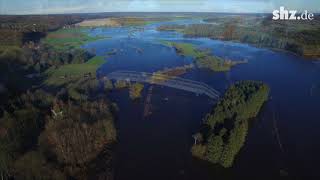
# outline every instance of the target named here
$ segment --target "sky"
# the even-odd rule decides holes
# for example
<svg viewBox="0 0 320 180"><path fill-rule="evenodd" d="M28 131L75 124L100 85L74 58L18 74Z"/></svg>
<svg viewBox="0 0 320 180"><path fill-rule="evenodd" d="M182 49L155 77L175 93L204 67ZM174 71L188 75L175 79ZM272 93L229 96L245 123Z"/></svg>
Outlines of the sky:
<svg viewBox="0 0 320 180"><path fill-rule="evenodd" d="M275 9L279 9L280 6L284 6L290 9L301 11L307 10L310 12L316 13L320 12L320 0L0 0L0 14L51 14L74 13L106 12L217 12L240 13L271 13Z"/></svg>

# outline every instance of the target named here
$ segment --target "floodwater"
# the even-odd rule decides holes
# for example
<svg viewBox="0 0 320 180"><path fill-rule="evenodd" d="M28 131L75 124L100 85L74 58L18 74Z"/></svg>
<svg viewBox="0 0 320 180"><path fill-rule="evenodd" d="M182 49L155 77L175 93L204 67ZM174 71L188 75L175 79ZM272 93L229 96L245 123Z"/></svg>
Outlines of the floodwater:
<svg viewBox="0 0 320 180"><path fill-rule="evenodd" d="M192 63L192 58L177 55L174 49L162 45L161 41L191 42L201 48L210 48L215 55L234 60L247 60L248 64L243 64L233 67L230 72L218 73L201 69L194 69L181 77L206 83L223 94L227 87L234 82L241 80L258 80L267 83L271 89L270 99L265 105L257 118L252 120L246 143L236 158L232 168L226 169L192 158L190 151L193 142L192 135L198 130L203 118L214 107L215 101L203 96L198 96L190 92L153 85L151 93L151 115L144 117L144 111L150 86L146 84L140 101L130 101L127 90L111 92L111 97L118 105L120 110L117 125L119 134L115 160L115 180L137 179L142 180L186 179L190 180L235 179L243 178L262 179L300 179L320 177L319 167L320 157L320 91L320 65L314 61L286 53L257 48L243 44L213 40L205 38L184 38L181 34L174 32L159 32L155 29L160 25L170 23L175 24L204 23L199 20L181 20L151 24L145 26L143 31L132 28L97 28L89 31L90 35L112 37L87 44L83 47L92 50L99 55L105 56L110 52L115 52L107 58L107 62L97 72L101 74L106 74L118 70L129 70L145 72L152 72L166 68L179 66Z"/></svg>

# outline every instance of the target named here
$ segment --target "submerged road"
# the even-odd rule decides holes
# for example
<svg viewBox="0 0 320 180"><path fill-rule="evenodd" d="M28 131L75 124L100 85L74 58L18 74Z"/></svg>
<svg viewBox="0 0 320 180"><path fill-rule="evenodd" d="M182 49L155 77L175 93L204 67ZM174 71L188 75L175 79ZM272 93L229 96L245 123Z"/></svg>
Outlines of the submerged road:
<svg viewBox="0 0 320 180"><path fill-rule="evenodd" d="M220 94L218 91L204 83L187 79L182 78L174 76L170 76L157 73L138 72L134 71L116 71L114 72L110 73L106 76L111 80L119 80L139 82L153 84L161 85L169 87L187 91L195 93L200 95L203 94L213 99L219 100Z"/></svg>

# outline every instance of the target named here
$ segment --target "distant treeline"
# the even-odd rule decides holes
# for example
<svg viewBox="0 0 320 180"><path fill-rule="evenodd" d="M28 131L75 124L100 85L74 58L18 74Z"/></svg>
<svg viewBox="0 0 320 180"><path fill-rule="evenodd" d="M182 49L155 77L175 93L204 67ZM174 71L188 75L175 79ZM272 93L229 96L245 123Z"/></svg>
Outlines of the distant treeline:
<svg viewBox="0 0 320 180"><path fill-rule="evenodd" d="M205 37L230 41L234 41L244 43L251 44L255 46L288 51L296 54L308 57L320 57L320 23L319 18L312 21L274 21L269 17L243 16L221 16L204 19L207 23L203 24L179 25L163 25L158 28L158 30L178 31L183 33L187 37Z"/></svg>

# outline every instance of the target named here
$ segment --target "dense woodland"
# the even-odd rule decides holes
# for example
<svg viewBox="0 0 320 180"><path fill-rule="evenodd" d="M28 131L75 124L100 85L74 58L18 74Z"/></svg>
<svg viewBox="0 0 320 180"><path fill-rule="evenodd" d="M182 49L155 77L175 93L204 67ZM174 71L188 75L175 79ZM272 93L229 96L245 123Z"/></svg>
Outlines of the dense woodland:
<svg viewBox="0 0 320 180"><path fill-rule="evenodd" d="M76 102L71 100L65 101L59 97L55 97L41 89L34 92L28 92L15 99L10 101L3 116L0 121L1 127L0 155L1 161L1 173L2 177L7 178L13 177L16 179L67 179L71 177L79 179L86 179L97 169L91 169L99 155L105 151L104 157L111 162L106 162L106 168L104 172L95 172L100 176L108 176L112 177L111 164L112 153L109 149L116 140L116 133L112 111L112 106L109 102L102 100L80 102Z"/></svg>
<svg viewBox="0 0 320 180"><path fill-rule="evenodd" d="M68 179L72 178L81 179L86 179L90 177L105 177L112 178L112 147L116 140L116 130L114 124L115 113L113 104L107 100L106 96L103 91L99 91L98 81L95 76L89 77L80 77L76 82L65 84L56 88L47 86L33 80L24 76L27 74L40 72L35 68L30 69L26 67L37 67L24 61L25 56L8 58L6 52L1 62L10 68L3 68L13 75L8 74L6 79L2 79L1 84L6 88L1 94L3 101L1 101L0 136L0 170L1 176L5 179L10 178L19 179L23 178L32 179ZM105 169L100 169L98 173L94 167L99 158L105 158L104 165ZM39 78L35 78L41 82L45 78L42 72ZM86 61L88 56L83 56L82 61ZM10 60L10 63L6 64L6 60ZM20 49L19 53L25 52ZM17 73L18 69L22 73ZM6 71L1 71L1 73L6 73Z"/></svg>
<svg viewBox="0 0 320 180"><path fill-rule="evenodd" d="M250 81L242 81L231 86L226 92L224 96L213 109L212 113L208 114L202 127L199 133L194 135L195 142L192 148L192 154L196 157L210 162L215 164L219 164L224 167L231 167L237 154L238 154L245 142L246 136L248 132L249 120L252 118L256 117L265 101L267 101L269 90L268 86L260 82Z"/></svg>
<svg viewBox="0 0 320 180"><path fill-rule="evenodd" d="M98 57L94 57L94 53L85 51L77 46L62 50L52 43L45 41L32 41L24 42L16 37L12 37L17 40L18 44L1 44L0 49L0 97L1 101L0 108L0 171L1 179L113 179L113 147L116 142L116 130L114 121L116 116L116 106L109 101L103 87L104 81L97 78L95 73L97 68L104 60ZM57 76L71 65L82 68L72 70L79 75L70 77L66 72L61 78ZM52 20L59 25L53 24L51 28L55 29L68 24L62 17L61 21ZM9 28L2 24L2 29ZM50 84L46 81L55 82ZM20 21L19 16L16 21Z"/></svg>

